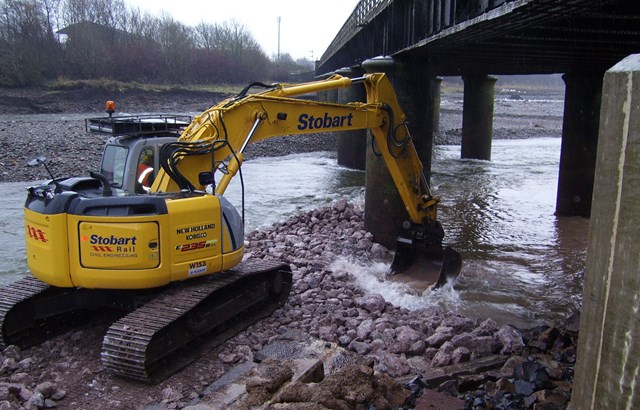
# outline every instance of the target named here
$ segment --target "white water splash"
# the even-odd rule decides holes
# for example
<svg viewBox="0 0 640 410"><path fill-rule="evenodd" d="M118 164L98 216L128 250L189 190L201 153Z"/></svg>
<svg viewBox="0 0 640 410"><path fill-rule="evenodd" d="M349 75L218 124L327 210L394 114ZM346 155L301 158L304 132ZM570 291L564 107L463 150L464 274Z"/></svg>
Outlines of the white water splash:
<svg viewBox="0 0 640 410"><path fill-rule="evenodd" d="M454 282L449 282L444 286L435 290L427 290L421 293L405 283L393 282L385 279L389 272L389 264L380 262L371 262L365 263L360 260L355 260L345 257L341 257L332 263L329 269L335 272L342 272L350 274L354 277L357 285L366 292L380 294L388 302L398 307L405 308L412 311L436 307L449 309L462 303L459 292L454 287Z"/></svg>

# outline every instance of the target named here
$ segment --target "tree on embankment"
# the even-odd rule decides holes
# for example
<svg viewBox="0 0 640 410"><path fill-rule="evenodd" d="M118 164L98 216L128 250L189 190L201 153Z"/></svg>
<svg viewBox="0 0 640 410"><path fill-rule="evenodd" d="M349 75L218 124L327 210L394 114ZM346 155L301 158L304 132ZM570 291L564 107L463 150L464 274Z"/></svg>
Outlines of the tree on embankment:
<svg viewBox="0 0 640 410"><path fill-rule="evenodd" d="M273 74L282 81L282 61L271 62L249 30L237 21L212 24L202 22L194 27L186 26L165 13L157 17L139 9L129 7L121 0L0 0L0 86L20 86L39 85L59 77L74 79L91 79L104 78L113 80L179 84L242 83L273 78ZM311 70L292 61L283 72Z"/></svg>

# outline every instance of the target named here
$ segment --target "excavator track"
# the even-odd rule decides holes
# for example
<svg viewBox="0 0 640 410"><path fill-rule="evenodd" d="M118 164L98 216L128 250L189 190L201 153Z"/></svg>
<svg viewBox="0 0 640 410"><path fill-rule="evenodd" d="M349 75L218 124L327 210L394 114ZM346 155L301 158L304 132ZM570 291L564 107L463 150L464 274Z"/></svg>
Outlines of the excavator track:
<svg viewBox="0 0 640 410"><path fill-rule="evenodd" d="M152 292L138 292L122 290L100 290L77 288L60 288L51 286L30 275L0 288L0 348L4 348L10 345L15 345L24 349L40 344L46 340L70 330L77 326L90 320L95 317L95 309L104 308L109 308L121 311L131 311L151 298Z"/></svg>
<svg viewBox="0 0 640 410"><path fill-rule="evenodd" d="M48 332L41 329L38 331L34 331L28 327L21 325L23 313L21 311L26 302L48 290L50 286L33 277L29 276L21 279L4 287L0 288L0 323L2 331L0 331L0 348L4 349L9 345L14 344L24 348L37 344L44 340ZM11 329L11 332L6 332L6 329Z"/></svg>
<svg viewBox="0 0 640 410"><path fill-rule="evenodd" d="M109 371L119 376L146 382L158 381L188 365L208 349L220 344L258 320L270 314L285 303L291 290L292 276L290 267L286 264L258 260L244 262L231 270L170 285L164 288L141 291L102 290L52 287L30 276L0 288L0 349L13 344L23 349L39 344L52 337L70 330L92 317L97 309L110 308L129 313L111 325L103 341L102 361Z"/></svg>
<svg viewBox="0 0 640 410"><path fill-rule="evenodd" d="M160 380L188 365L205 351L220 344L258 320L270 314L282 305L288 297L292 283L292 274L289 265L263 261L248 261L229 271L178 284L116 322L109 329L103 340L102 362L111 373L127 378L147 382Z"/></svg>

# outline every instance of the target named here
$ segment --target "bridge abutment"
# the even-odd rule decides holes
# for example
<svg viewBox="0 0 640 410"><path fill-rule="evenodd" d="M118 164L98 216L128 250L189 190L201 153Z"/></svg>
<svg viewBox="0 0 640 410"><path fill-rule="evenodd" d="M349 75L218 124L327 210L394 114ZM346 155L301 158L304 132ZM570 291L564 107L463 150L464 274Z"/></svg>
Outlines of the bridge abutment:
<svg viewBox="0 0 640 410"><path fill-rule="evenodd" d="M407 116L408 126L414 145L423 164L425 176L430 180L434 121L434 104L435 76L426 65L399 62L387 57L367 60L361 65L368 73L383 72L388 76L394 87L400 105ZM399 233L403 232L402 223L409 219L407 212L389 172L383 158L375 154L371 145L371 139L367 139L367 150L365 188L365 229L373 233L376 241L388 247L393 246Z"/></svg>
<svg viewBox="0 0 640 410"><path fill-rule="evenodd" d="M491 151L493 127L494 93L496 77L485 75L467 75L462 77L464 82L463 120L462 131L461 158L466 159L472 159L491 160Z"/></svg>
<svg viewBox="0 0 640 410"><path fill-rule="evenodd" d="M365 170L366 165L367 149L367 130L356 130L340 132L337 137L337 160L338 164L352 169ZM359 102L366 102L366 90L363 84L355 84L347 88L342 88L338 90L338 103ZM364 70L360 68L344 68L335 72L346 77L352 78L364 75Z"/></svg>
<svg viewBox="0 0 640 410"><path fill-rule="evenodd" d="M582 216L586 217L590 216L596 159L602 88L602 73L567 73L562 76L565 83L565 104L563 122L562 141L556 207L556 214L570 216Z"/></svg>
<svg viewBox="0 0 640 410"><path fill-rule="evenodd" d="M595 181L592 207L577 360L570 409L640 409L640 394L637 390L640 365L640 322L637 315L640 310L640 246L637 224L640 217L640 111L640 53L628 57L609 70L604 77Z"/></svg>

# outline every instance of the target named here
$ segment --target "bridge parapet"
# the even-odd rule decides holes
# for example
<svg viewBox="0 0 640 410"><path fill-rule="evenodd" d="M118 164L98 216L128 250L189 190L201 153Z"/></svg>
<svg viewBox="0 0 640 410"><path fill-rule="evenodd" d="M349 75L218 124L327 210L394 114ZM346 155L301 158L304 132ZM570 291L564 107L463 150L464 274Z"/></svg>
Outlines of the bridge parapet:
<svg viewBox="0 0 640 410"><path fill-rule="evenodd" d="M361 28L370 23L381 13L385 12L394 13L394 20L399 19L409 30L409 36L406 32L400 36L393 36L401 42L396 41L391 48L395 51L411 45L418 39L433 35L445 29L480 15L504 4L516 0L430 0L426 1L414 0L361 0L357 5L325 52L320 59L321 65L337 52L359 32Z"/></svg>

